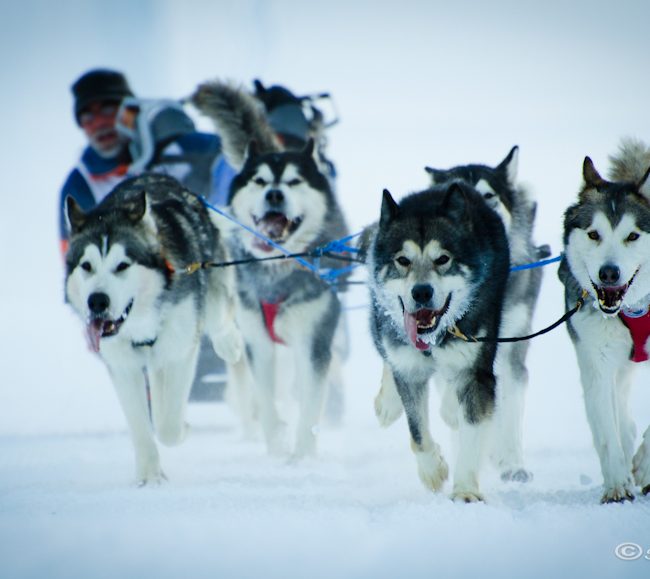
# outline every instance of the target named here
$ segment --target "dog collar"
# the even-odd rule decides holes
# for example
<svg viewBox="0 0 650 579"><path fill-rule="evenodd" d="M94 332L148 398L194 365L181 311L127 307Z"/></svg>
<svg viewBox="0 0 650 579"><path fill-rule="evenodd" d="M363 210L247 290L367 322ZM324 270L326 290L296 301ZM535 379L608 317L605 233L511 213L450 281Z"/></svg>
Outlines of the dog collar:
<svg viewBox="0 0 650 579"><path fill-rule="evenodd" d="M283 340L276 335L274 328L274 322L282 301L276 302L272 302L260 301L265 324L267 331L271 339L274 343L285 344Z"/></svg>

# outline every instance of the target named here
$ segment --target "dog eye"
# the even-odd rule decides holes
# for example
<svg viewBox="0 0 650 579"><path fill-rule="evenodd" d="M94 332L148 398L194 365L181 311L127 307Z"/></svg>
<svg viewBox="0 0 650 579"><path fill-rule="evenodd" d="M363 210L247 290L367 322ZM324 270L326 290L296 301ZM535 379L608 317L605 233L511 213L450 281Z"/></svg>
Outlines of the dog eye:
<svg viewBox="0 0 650 579"><path fill-rule="evenodd" d="M260 186L264 186L267 185L267 181L260 177L257 177L252 181L256 184Z"/></svg>
<svg viewBox="0 0 650 579"><path fill-rule="evenodd" d="M291 187L297 186L298 185L302 183L302 180L298 178L294 178L287 182L287 185Z"/></svg>
<svg viewBox="0 0 650 579"><path fill-rule="evenodd" d="M589 239L593 240L594 241L598 241L600 240L600 236L598 232L595 230L591 230L593 231L589 231L588 234Z"/></svg>
<svg viewBox="0 0 650 579"><path fill-rule="evenodd" d="M80 266L83 270L87 272L91 272L92 271L92 267L90 263L91 262L85 261L81 263Z"/></svg>
<svg viewBox="0 0 650 579"><path fill-rule="evenodd" d="M491 198L495 197L495 193L489 192L487 192L483 194L484 199L487 200L491 199Z"/></svg>
<svg viewBox="0 0 650 579"><path fill-rule="evenodd" d="M400 265L404 267L406 267L410 266L411 262L409 259L404 256L401 256L396 259L396 262Z"/></svg>
<svg viewBox="0 0 650 579"><path fill-rule="evenodd" d="M631 242L638 240L640 238L640 234L636 232L632 232L627 236L626 241Z"/></svg>
<svg viewBox="0 0 650 579"><path fill-rule="evenodd" d="M115 271L118 272L122 272L129 268L131 264L127 262L120 262L117 266Z"/></svg>
<svg viewBox="0 0 650 579"><path fill-rule="evenodd" d="M439 266L443 265L449 262L450 258L448 255L443 254L435 260L434 261L434 265Z"/></svg>

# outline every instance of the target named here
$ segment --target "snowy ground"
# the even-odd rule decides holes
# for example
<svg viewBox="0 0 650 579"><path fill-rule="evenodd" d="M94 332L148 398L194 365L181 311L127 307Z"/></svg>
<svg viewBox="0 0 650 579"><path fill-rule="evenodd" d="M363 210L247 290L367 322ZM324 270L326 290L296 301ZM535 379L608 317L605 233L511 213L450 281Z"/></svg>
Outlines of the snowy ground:
<svg viewBox="0 0 650 579"><path fill-rule="evenodd" d="M544 7L506 0L483 6L469 2L331 2L315 5L295 1L181 2L174 0L87 2L32 0L0 3L0 83L3 87L2 143L5 206L0 216L0 376L0 576L14 578L321 577L370 578L495 575L505 577L648 577L650 560L621 561L613 554L617 545L630 541L650 550L650 498L639 498L632 504L599 506L600 472L585 418L573 351L563 329L536 340L531 349L525 437L527 462L536 477L529 485L503 484L488 467L481 482L488 504L460 505L426 491L419 483L403 419L387 431L378 428L372 410L381 367L369 340L365 310L350 311L351 356L346 366L346 414L340 429L323 428L320 458L293 466L266 456L260 441L243 441L235 418L224 403L190 404L191 435L181 447L163 450L163 464L170 481L159 488L133 488L133 452L104 366L86 350L78 322L62 303L62 270L56 243L57 192L84 141L71 121L68 85L86 67L106 65L124 69L141 96L183 96L202 80L219 75L248 82L256 77L308 91L332 90L343 120L331 133L331 153L340 171L339 193L353 232L378 217L380 189L387 186L397 197L425 185L424 164L444 167L468 161L499 162L515 143L520 145L520 175L534 187L539 203L536 239L560 250L561 214L576 195L583 156L589 153L601 168L623 134L650 138L647 23L650 10L645 2L544 2ZM562 305L560 286L553 266L547 270L534 328L539 328L560 316ZM640 367L633 392L632 408L641 433L650 422L650 372ZM438 419L436 397L432 399L433 431L451 462L449 435ZM346 299L349 307L367 303L360 287Z"/></svg>

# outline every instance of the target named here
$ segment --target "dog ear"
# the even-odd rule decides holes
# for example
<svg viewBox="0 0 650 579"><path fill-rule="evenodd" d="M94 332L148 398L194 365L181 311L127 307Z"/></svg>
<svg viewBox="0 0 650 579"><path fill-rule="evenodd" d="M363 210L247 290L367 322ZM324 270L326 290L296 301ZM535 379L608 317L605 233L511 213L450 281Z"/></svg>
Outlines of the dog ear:
<svg viewBox="0 0 650 579"><path fill-rule="evenodd" d="M253 160L259 156L259 146L256 140L252 139L248 144L246 150L244 159L244 163L248 162L249 160Z"/></svg>
<svg viewBox="0 0 650 579"><path fill-rule="evenodd" d="M596 169L590 157L586 156L583 163L583 177L585 182L586 188L597 188L607 182L601 177L601 176Z"/></svg>
<svg viewBox="0 0 650 579"><path fill-rule="evenodd" d="M302 154L308 157L314 157L315 159L315 143L314 139L310 137L302 150Z"/></svg>
<svg viewBox="0 0 650 579"><path fill-rule="evenodd" d="M445 182L447 179L447 171L441 170L426 166L425 170L429 175L431 180L431 184L433 185Z"/></svg>
<svg viewBox="0 0 650 579"><path fill-rule="evenodd" d="M143 189L131 194L124 204L123 207L127 220L133 224L140 222L143 218L147 210L147 200L146 193Z"/></svg>
<svg viewBox="0 0 650 579"><path fill-rule="evenodd" d="M515 145L503 161L498 165L496 169L504 173L507 181L510 186L515 187L518 169L518 146Z"/></svg>
<svg viewBox="0 0 650 579"><path fill-rule="evenodd" d="M457 182L452 182L448 188L443 201L443 208L448 218L453 221L459 224L464 224L469 221L469 214L468 210L470 206L470 201L464 188Z"/></svg>
<svg viewBox="0 0 650 579"><path fill-rule="evenodd" d="M81 230L85 224L87 215L81 208L77 202L72 196L68 195L65 200L65 213L68 229L71 234L75 234Z"/></svg>
<svg viewBox="0 0 650 579"><path fill-rule="evenodd" d="M386 226L398 216L399 212L399 207L387 189L383 189L383 194L380 217L380 226Z"/></svg>

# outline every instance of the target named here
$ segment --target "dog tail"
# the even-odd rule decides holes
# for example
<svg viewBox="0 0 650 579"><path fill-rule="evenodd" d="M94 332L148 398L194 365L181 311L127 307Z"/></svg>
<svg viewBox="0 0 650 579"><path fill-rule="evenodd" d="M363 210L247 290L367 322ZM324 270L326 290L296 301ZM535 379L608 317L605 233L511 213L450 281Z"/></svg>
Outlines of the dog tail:
<svg viewBox="0 0 650 579"><path fill-rule="evenodd" d="M632 182L637 183L642 179L650 166L650 148L642 141L635 138L628 137L622 139L617 153L609 157L611 165L609 177L614 181Z"/></svg>
<svg viewBox="0 0 650 579"><path fill-rule="evenodd" d="M283 150L268 121L262 103L242 88L230 83L219 81L202 83L191 97L191 101L198 110L212 120L222 140L224 153L228 161L235 169L240 170L244 163L248 146L252 140L256 142L258 149L261 153L278 152Z"/></svg>

